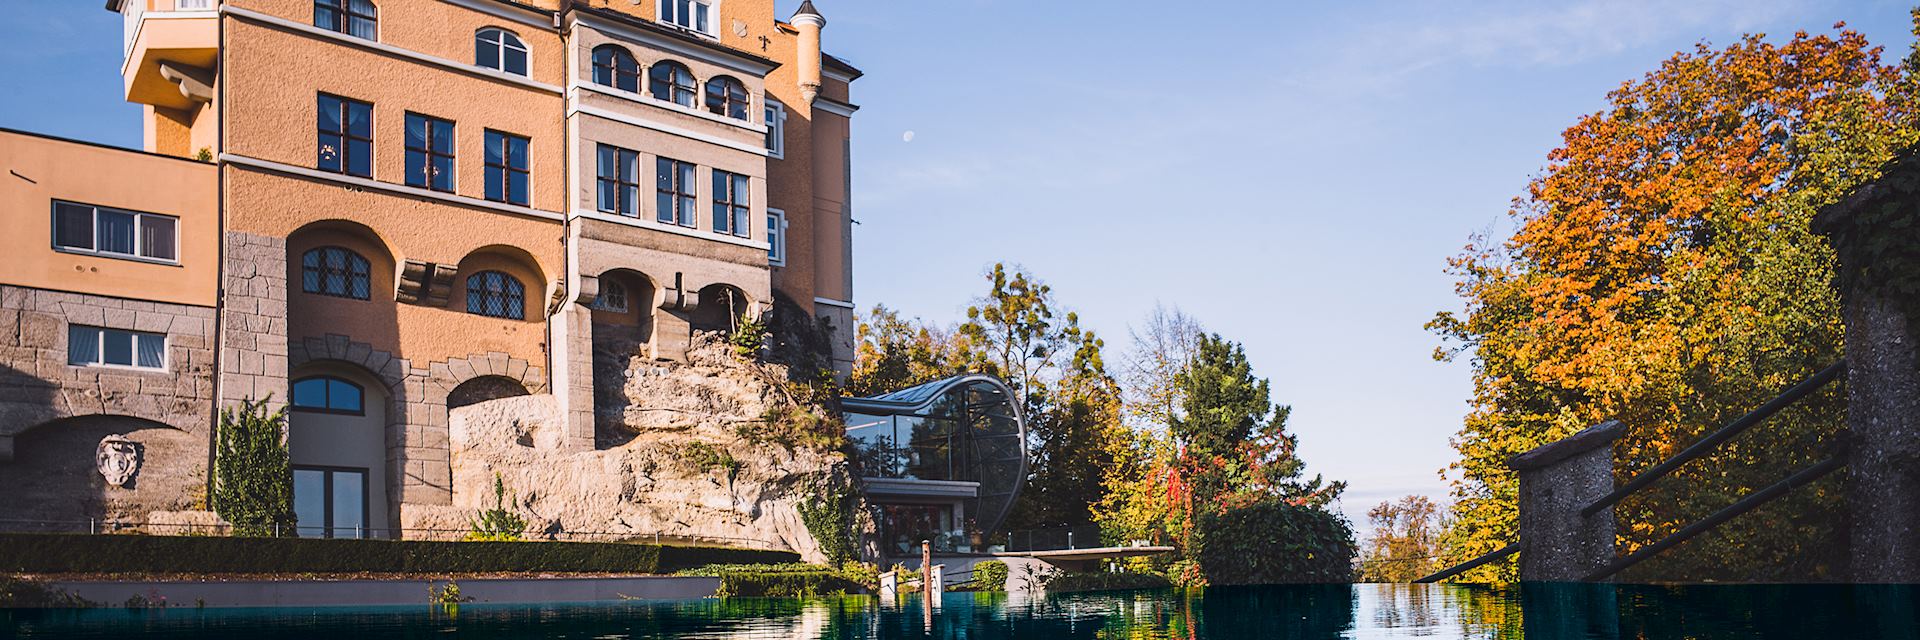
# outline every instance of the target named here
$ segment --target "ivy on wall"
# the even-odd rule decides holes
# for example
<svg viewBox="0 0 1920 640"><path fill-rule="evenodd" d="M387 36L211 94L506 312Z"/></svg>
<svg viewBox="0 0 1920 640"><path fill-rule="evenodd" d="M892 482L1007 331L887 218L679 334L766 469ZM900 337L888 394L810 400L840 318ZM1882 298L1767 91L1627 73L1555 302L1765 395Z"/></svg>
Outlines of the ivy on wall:
<svg viewBox="0 0 1920 640"><path fill-rule="evenodd" d="M234 536L295 536L296 519L293 509L291 466L285 436L285 409L269 411L267 399L258 400L246 399L239 407L223 408L216 435L212 505L215 512L233 526Z"/></svg>
<svg viewBox="0 0 1920 640"><path fill-rule="evenodd" d="M851 488L842 483L834 482L822 489L810 500L804 500L796 506L804 525L819 545L831 565L840 566L855 559L855 533L854 512L856 501Z"/></svg>

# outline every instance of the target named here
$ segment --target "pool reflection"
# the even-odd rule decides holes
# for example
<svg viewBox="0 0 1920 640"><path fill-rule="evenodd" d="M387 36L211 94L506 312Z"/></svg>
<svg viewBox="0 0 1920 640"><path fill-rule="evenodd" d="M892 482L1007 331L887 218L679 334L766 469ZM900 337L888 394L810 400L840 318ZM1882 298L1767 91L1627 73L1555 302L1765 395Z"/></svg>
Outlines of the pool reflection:
<svg viewBox="0 0 1920 640"><path fill-rule="evenodd" d="M691 638L730 639L845 638L1038 639L1117 638L1152 640L1223 638L1324 639L1338 638L1611 639L1664 638L1839 638L1920 640L1920 591L1911 586L1787 585L1744 586L1622 586L1551 584L1501 588L1437 585L1344 585L1222 588L1033 596L961 593L947 594L935 608L915 596L888 603L867 596L806 600L746 598L681 602L635 602L545 606L466 605L453 612L427 606L348 609L121 609L0 611L0 631L15 637L298 638L416 638L455 635L465 638Z"/></svg>

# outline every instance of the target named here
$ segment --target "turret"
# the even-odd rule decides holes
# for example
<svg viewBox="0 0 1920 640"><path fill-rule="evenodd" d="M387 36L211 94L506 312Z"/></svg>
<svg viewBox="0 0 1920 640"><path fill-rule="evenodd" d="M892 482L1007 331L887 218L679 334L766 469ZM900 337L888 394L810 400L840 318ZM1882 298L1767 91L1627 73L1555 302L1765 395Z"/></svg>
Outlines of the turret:
<svg viewBox="0 0 1920 640"><path fill-rule="evenodd" d="M790 20L799 33L799 43L797 52L799 81L804 99L810 104L818 94L821 84L821 67L822 59L821 32L827 21L817 12L810 0L804 0Z"/></svg>

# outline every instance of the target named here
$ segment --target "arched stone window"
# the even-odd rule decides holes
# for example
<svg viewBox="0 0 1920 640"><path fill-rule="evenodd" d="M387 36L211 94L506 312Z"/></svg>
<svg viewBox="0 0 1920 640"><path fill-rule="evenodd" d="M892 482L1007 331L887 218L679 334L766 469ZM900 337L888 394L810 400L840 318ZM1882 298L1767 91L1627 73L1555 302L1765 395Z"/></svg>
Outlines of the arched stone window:
<svg viewBox="0 0 1920 640"><path fill-rule="evenodd" d="M488 27L477 31L475 44L476 48L475 60L477 65L515 75L529 76L529 66L530 50L515 34L496 27Z"/></svg>
<svg viewBox="0 0 1920 640"><path fill-rule="evenodd" d="M364 389L358 384L333 376L314 376L297 380L292 384L291 407L296 410L364 415Z"/></svg>
<svg viewBox="0 0 1920 640"><path fill-rule="evenodd" d="M692 72L683 64L669 60L664 60L653 65L650 71L650 93L656 99L674 102L683 106L695 107L696 84Z"/></svg>
<svg viewBox="0 0 1920 640"><path fill-rule="evenodd" d="M525 319L524 287L518 279L500 271L482 271L469 276L467 280L467 311L472 314L517 320Z"/></svg>
<svg viewBox="0 0 1920 640"><path fill-rule="evenodd" d="M746 88L739 80L726 76L718 76L709 80L705 85L705 107L712 113L740 120L747 120L750 109L749 98Z"/></svg>
<svg viewBox="0 0 1920 640"><path fill-rule="evenodd" d="M593 49L593 81L598 84L637 93L639 84L639 66L634 57L624 48L614 44L604 44Z"/></svg>
<svg viewBox="0 0 1920 640"><path fill-rule="evenodd" d="M302 292L330 296L366 300L370 300L370 265L368 260L356 252L337 246L325 246L312 249L304 253L302 259Z"/></svg>

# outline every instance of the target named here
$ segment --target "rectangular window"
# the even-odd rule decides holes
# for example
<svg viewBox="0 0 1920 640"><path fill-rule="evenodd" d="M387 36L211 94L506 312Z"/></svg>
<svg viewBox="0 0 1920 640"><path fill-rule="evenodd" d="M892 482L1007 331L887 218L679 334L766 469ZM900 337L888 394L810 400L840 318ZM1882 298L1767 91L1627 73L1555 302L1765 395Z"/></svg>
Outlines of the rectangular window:
<svg viewBox="0 0 1920 640"><path fill-rule="evenodd" d="M405 141L407 185L445 192L454 192L455 165L454 160L455 145L454 122L410 112L406 116Z"/></svg>
<svg viewBox="0 0 1920 640"><path fill-rule="evenodd" d="M212 8L213 0L176 0L175 6L175 10L179 11L198 10L208 10Z"/></svg>
<svg viewBox="0 0 1920 640"><path fill-rule="evenodd" d="M786 118L786 111L784 105L768 97L765 103L765 122L767 126L766 139L766 148L772 158L784 158L784 125Z"/></svg>
<svg viewBox="0 0 1920 640"><path fill-rule="evenodd" d="M638 217L638 154L633 151L605 144L598 144L597 183L598 188L597 209L631 217Z"/></svg>
<svg viewBox="0 0 1920 640"><path fill-rule="evenodd" d="M784 266L786 249L785 242L786 236L785 232L787 224L784 211L776 209L769 209L767 217L767 238L769 246L769 264L773 266Z"/></svg>
<svg viewBox="0 0 1920 640"><path fill-rule="evenodd" d="M660 0L660 21L687 29L710 35L714 33L711 28L712 20L710 0Z"/></svg>
<svg viewBox="0 0 1920 640"><path fill-rule="evenodd" d="M321 28L342 33L369 40L377 40L377 8L373 0L315 0L314 15L314 24Z"/></svg>
<svg viewBox="0 0 1920 640"><path fill-rule="evenodd" d="M749 197L750 193L749 180L747 176L715 169L712 173L713 181L713 227L716 232L729 234L741 237L750 237L749 221L750 209Z"/></svg>
<svg viewBox="0 0 1920 640"><path fill-rule="evenodd" d="M529 187L530 178L528 152L529 138L497 131L487 130L485 134L485 199L527 206L530 202Z"/></svg>
<svg viewBox="0 0 1920 640"><path fill-rule="evenodd" d="M164 215L127 211L68 202L53 201L53 238L55 246L64 251L95 254L112 257L141 258L175 263L178 257L177 234L178 218Z"/></svg>
<svg viewBox="0 0 1920 640"><path fill-rule="evenodd" d="M319 94L318 99L318 154L317 169L363 177L372 177L372 145L373 141L372 104L325 94Z"/></svg>
<svg viewBox="0 0 1920 640"><path fill-rule="evenodd" d="M161 334L95 327L74 324L69 326L69 364L79 366L109 366L156 370L164 370L166 366L166 335Z"/></svg>
<svg viewBox="0 0 1920 640"><path fill-rule="evenodd" d="M657 203L657 218L659 222L690 227L695 227L695 165L659 156L656 165Z"/></svg>

